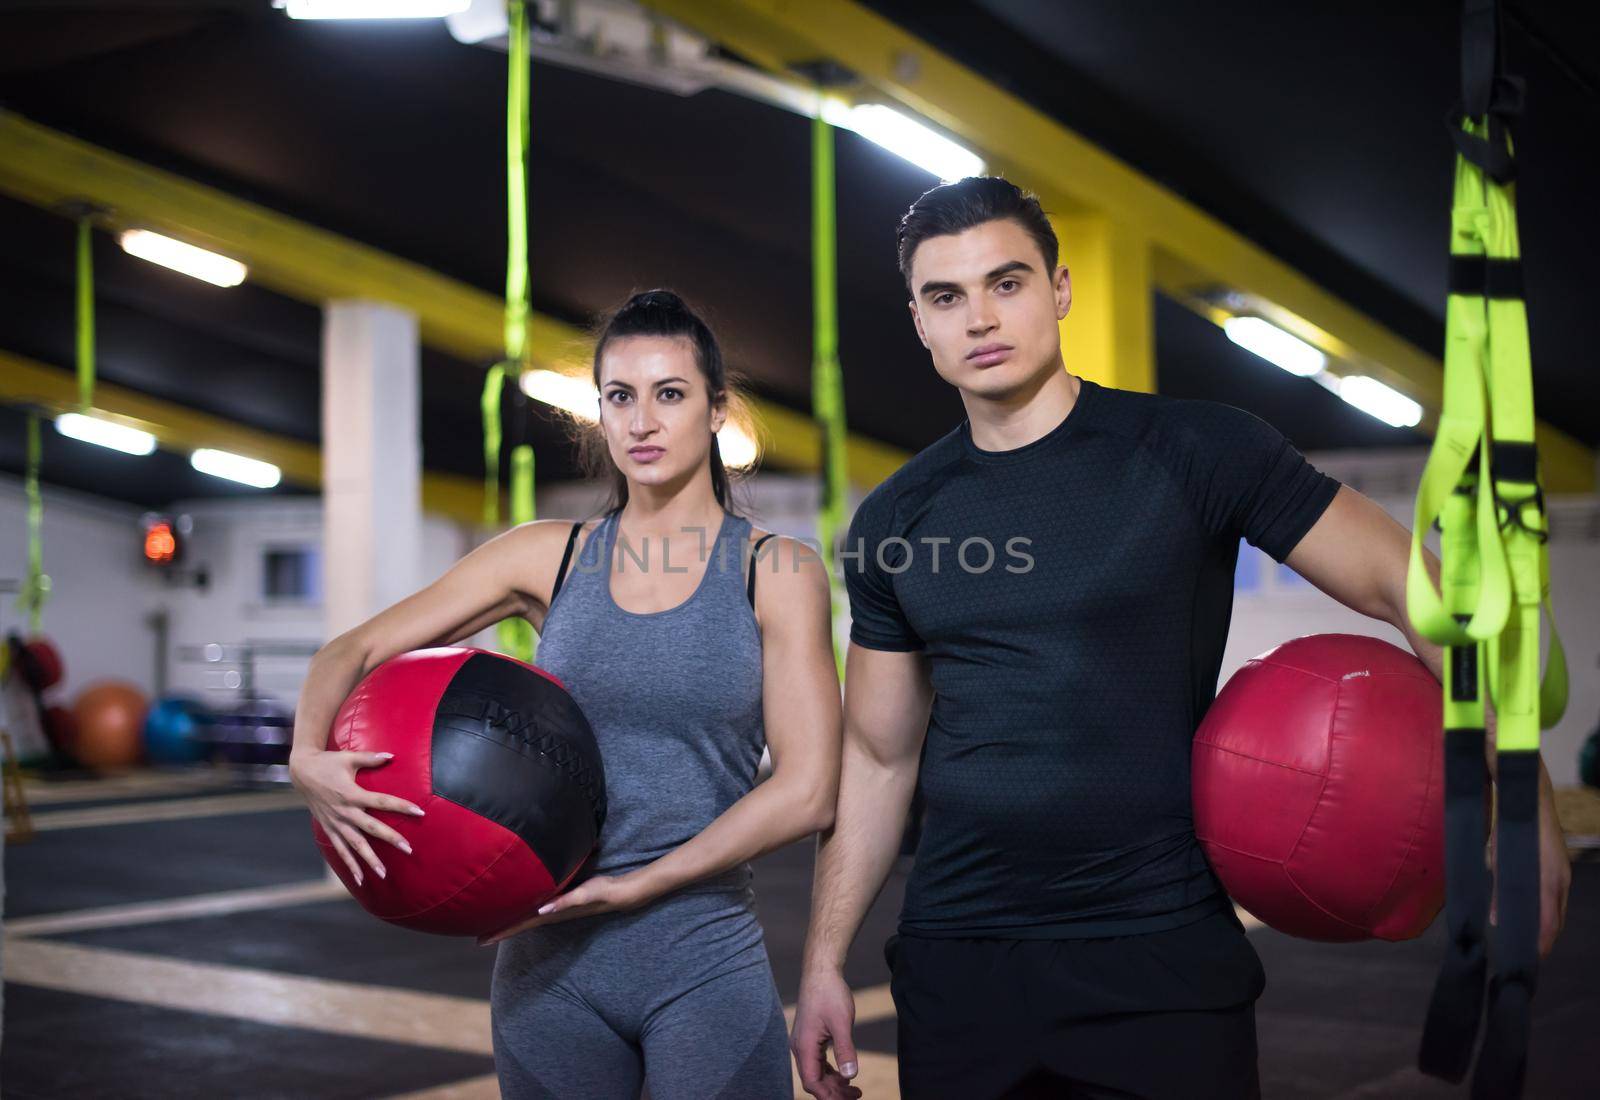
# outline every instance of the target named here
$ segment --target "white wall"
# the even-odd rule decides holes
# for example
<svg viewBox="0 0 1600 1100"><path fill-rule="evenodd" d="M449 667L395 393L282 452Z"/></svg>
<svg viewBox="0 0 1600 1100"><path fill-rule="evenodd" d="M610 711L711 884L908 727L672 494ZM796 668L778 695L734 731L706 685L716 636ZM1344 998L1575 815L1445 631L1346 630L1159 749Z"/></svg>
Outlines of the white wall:
<svg viewBox="0 0 1600 1100"><path fill-rule="evenodd" d="M58 644L65 666L65 680L49 696L50 701L66 701L89 682L109 676L129 680L148 690L153 681L155 665L144 616L160 602L160 589L144 571L139 507L45 485L42 489L42 551L44 572L52 578L52 592L43 610L42 628ZM27 509L22 478L0 474L0 579L23 580L27 570ZM27 622L16 606L16 594L0 594L0 631L27 634Z"/></svg>
<svg viewBox="0 0 1600 1100"><path fill-rule="evenodd" d="M45 485L43 489L43 561L54 587L43 614L43 628L62 652L68 675L51 700L69 701L88 682L107 677L128 679L150 695L157 689L158 661L150 614L164 610L168 620L167 691L194 693L213 702L226 703L236 694L228 676L238 665L184 659L185 651L214 643L226 646L259 643L302 643L313 648L325 642L321 605L267 600L263 595L263 555L269 547L321 546L321 501L311 497L269 497L179 502L165 512L189 515L194 523L181 568L205 567L209 584L203 589L188 583L169 583L142 559L143 509ZM0 578L22 578L26 568L26 503L21 479L0 474ZM437 577L468 549L467 533L451 520L425 515L421 556L426 577ZM258 664L258 690L292 707L309 658L262 658ZM10 595L0 610L0 629L24 629Z"/></svg>

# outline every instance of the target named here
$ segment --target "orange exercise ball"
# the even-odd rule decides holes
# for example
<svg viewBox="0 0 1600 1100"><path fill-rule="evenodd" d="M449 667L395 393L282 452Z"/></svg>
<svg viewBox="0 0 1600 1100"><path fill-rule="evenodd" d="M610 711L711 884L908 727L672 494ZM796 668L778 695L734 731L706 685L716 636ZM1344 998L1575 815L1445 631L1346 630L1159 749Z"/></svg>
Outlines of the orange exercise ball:
<svg viewBox="0 0 1600 1100"><path fill-rule="evenodd" d="M72 753L83 766L94 769L111 769L130 766L139 761L142 745L142 731L148 708L148 698L134 685L125 681L107 680L88 685L77 697L73 708L78 727L72 745Z"/></svg>

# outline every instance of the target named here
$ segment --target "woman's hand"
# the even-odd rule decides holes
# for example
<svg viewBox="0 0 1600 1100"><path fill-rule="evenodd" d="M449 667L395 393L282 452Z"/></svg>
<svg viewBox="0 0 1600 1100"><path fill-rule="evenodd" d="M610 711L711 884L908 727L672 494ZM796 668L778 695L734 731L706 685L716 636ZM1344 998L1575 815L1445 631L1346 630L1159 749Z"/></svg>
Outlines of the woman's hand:
<svg viewBox="0 0 1600 1100"><path fill-rule="evenodd" d="M393 758L390 753L294 749L290 756L290 778L307 802L313 816L320 825L359 886L364 878L355 854L365 860L383 878L387 872L363 834L374 836L410 854L412 849L403 836L365 811L373 808L423 816L425 811L404 799L367 790L356 783L355 774L360 768L381 766Z"/></svg>
<svg viewBox="0 0 1600 1100"><path fill-rule="evenodd" d="M546 903L534 917L477 940L478 946L489 946L527 929L579 917L636 908L651 899L652 895L635 873L616 876L595 876Z"/></svg>

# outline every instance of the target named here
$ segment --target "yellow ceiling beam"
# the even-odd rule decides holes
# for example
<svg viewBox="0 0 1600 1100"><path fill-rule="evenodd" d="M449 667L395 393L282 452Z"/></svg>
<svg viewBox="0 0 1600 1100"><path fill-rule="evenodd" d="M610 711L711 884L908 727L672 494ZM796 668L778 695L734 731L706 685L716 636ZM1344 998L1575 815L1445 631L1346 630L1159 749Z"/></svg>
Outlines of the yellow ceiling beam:
<svg viewBox="0 0 1600 1100"><path fill-rule="evenodd" d="M83 200L106 211L100 221L108 228L145 227L227 255L248 265L252 282L317 306L338 298L385 301L416 314L423 343L475 364L492 360L503 353L504 298L363 244L51 130L8 111L0 110L0 191L49 210ZM818 469L817 429L811 417L758 400L751 406L770 461L790 469ZM553 369L587 374L593 344L580 328L537 313L530 317L528 339L532 359ZM877 484L909 457L905 452L854 434L847 443L850 476L865 487Z"/></svg>
<svg viewBox="0 0 1600 1100"><path fill-rule="evenodd" d="M280 469L284 480L315 492L322 485L322 462L320 446L258 429L100 380L95 386L94 415L154 434L163 450L186 453L203 448L214 448L272 463ZM53 414L78 410L77 374L0 349L0 402L39 406ZM483 503L483 480L452 474L423 471L421 492L423 509L469 524L480 523Z"/></svg>
<svg viewBox="0 0 1600 1100"><path fill-rule="evenodd" d="M864 83L859 98L893 101L929 120L984 157L992 167L1037 192L1055 215L1090 215L1108 219L1149 244L1153 285L1185 303L1220 286L1271 304L1301 327L1330 337L1323 349L1421 401L1435 416L1443 381L1439 359L1421 350L1204 211L894 23L849 0L646 0L648 6L775 72L793 76L791 66L829 59L854 72ZM1551 491L1586 492L1595 488L1596 453L1582 443L1541 421L1537 432L1546 487Z"/></svg>

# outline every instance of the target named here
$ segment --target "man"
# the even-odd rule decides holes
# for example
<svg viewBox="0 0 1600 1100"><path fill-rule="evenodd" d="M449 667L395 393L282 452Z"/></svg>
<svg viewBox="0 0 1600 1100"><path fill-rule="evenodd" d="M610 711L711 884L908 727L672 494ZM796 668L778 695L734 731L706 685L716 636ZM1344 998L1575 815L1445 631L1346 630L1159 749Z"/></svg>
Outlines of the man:
<svg viewBox="0 0 1600 1100"><path fill-rule="evenodd" d="M974 178L933 189L913 204L899 227L899 256L915 327L941 378L959 389L968 419L873 490L856 513L842 553L853 616L847 665L844 760L835 823L820 845L803 976L791 1046L807 1092L833 1100L857 1098L852 999L841 973L847 949L894 862L914 787L924 797L925 817L897 933L885 946L897 1012L900 1083L906 1100L949 1097L1244 1097L1258 1095L1254 1003L1265 985L1262 967L1193 834L1189 766L1192 735L1213 697L1229 623L1238 540L1244 537L1351 608L1399 627L1438 677L1441 652L1412 631L1403 606L1409 534L1371 501L1319 472L1266 422L1230 406L1108 389L1064 371L1057 323L1071 308L1072 285L1038 201L1001 178ZM1570 875L1546 775L1542 795L1543 950L1555 939Z"/></svg>

